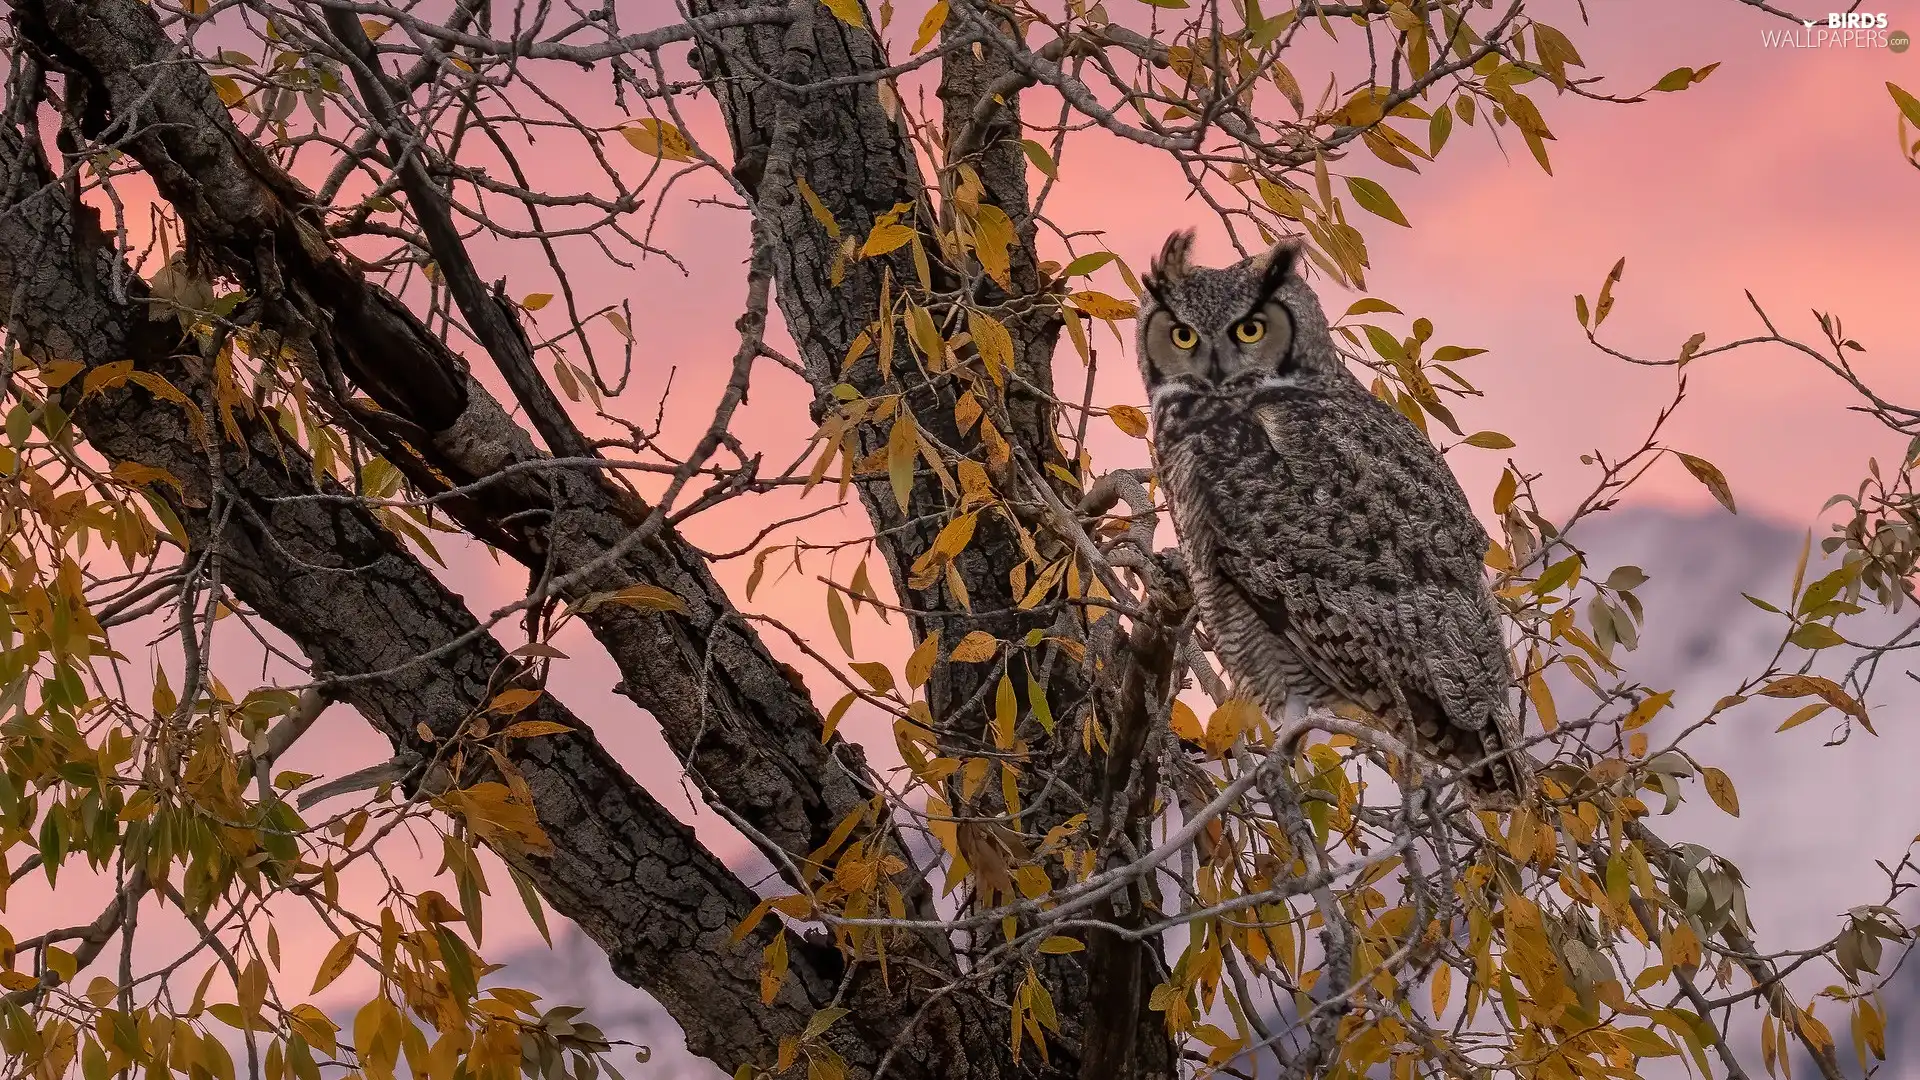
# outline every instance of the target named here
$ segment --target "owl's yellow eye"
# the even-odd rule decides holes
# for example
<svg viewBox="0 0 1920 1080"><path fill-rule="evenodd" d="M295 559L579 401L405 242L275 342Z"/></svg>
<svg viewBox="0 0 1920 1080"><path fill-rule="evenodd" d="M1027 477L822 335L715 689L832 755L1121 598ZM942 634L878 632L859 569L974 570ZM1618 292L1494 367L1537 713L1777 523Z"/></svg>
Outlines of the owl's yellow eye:
<svg viewBox="0 0 1920 1080"><path fill-rule="evenodd" d="M1265 336L1266 328L1264 321L1259 319L1249 318L1241 321L1234 326L1235 337L1242 343L1250 344L1257 343Z"/></svg>
<svg viewBox="0 0 1920 1080"><path fill-rule="evenodd" d="M1183 324L1176 324L1171 330L1170 335L1172 343L1178 348L1184 350L1191 350L1198 344L1198 335L1192 328Z"/></svg>

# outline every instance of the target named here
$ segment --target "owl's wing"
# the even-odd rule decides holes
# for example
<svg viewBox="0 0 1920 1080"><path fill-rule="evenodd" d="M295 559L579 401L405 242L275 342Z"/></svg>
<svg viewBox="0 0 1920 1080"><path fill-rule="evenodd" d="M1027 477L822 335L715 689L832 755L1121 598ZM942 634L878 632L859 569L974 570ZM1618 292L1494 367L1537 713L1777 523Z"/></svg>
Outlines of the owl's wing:
<svg viewBox="0 0 1920 1080"><path fill-rule="evenodd" d="M1261 437L1235 439L1244 455L1209 492L1222 571L1316 676L1343 695L1376 711L1397 711L1442 744L1456 741L1450 732L1474 732L1473 744L1509 742L1511 667L1482 565L1489 539L1444 460L1429 440L1389 406L1355 383L1350 394L1282 388L1264 390L1252 404Z"/></svg>

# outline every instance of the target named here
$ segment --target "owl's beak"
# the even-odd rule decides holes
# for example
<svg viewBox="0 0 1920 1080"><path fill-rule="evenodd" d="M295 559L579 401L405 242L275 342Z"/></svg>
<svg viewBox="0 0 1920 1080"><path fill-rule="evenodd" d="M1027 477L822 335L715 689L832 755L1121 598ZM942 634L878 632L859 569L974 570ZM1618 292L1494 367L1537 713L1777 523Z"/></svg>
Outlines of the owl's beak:
<svg viewBox="0 0 1920 1080"><path fill-rule="evenodd" d="M1209 350L1204 376L1206 383L1212 387L1218 387L1220 383L1222 374L1220 362L1221 351L1217 346Z"/></svg>

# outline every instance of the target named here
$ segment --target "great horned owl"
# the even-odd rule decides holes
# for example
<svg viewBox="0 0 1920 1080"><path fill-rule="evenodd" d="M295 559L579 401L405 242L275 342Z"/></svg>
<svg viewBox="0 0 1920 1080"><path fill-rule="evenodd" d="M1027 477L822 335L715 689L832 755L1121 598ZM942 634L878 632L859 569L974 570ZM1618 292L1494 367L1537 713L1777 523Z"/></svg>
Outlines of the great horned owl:
<svg viewBox="0 0 1920 1080"><path fill-rule="evenodd" d="M1138 322L1137 353L1150 400L1158 464L1204 623L1238 691L1279 717L1292 696L1311 706L1348 701L1385 720L1418 751L1456 769L1517 746L1521 738L1509 698L1514 677L1483 566L1489 538L1437 448L1401 414L1370 392L1337 354L1327 318L1297 269L1301 248L1293 241L1224 269L1191 266L1192 232L1172 235L1152 265ZM1529 770L1518 750L1465 774L1468 790L1482 807L1510 807L1524 790Z"/></svg>

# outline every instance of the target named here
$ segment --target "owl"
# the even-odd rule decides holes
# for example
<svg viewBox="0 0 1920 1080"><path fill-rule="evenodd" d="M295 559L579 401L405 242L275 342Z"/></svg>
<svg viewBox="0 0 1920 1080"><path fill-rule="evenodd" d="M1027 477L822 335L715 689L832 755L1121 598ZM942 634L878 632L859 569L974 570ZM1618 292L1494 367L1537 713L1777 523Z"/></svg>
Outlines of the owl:
<svg viewBox="0 0 1920 1080"><path fill-rule="evenodd" d="M1475 766L1462 777L1472 802L1489 809L1511 808L1525 791L1530 770L1521 751L1485 761L1520 744L1519 726L1509 700L1514 676L1483 565L1490 541L1453 474L1430 439L1353 375L1337 352L1325 313L1298 271L1301 249L1293 240L1224 269L1190 264L1193 233L1173 234L1151 266L1138 322L1137 355L1149 397L1158 468L1204 623L1237 691L1279 718L1291 699L1312 707L1348 702L1374 715L1418 752L1454 769Z"/></svg>

